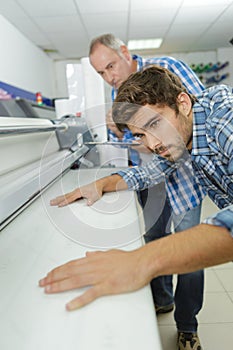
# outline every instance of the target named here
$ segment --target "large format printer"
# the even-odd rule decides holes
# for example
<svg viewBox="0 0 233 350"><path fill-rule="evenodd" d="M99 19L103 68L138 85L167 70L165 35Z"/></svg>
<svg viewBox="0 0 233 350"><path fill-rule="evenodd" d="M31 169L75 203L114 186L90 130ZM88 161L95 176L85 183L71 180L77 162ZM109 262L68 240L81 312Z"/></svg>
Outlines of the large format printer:
<svg viewBox="0 0 233 350"><path fill-rule="evenodd" d="M17 116L0 116L0 231L0 322L1 326L0 349L7 350L88 350L92 349L101 350L107 349L122 350L134 349L161 350L160 342L152 298L149 286L133 293L104 297L77 311L69 312L65 311L65 303L84 291L76 290L53 295L46 295L38 285L38 281L51 269L67 261L84 256L87 250L116 248L131 250L141 246L143 242L142 236L143 226L139 209L133 192L125 191L107 194L89 208L83 199L62 208L51 207L48 202L59 194L66 193L79 186L111 173L113 169L101 165L95 147L85 146L85 136L90 141L91 135L85 125L76 124L69 117L59 121L33 116ZM71 135L70 144L66 135Z"/></svg>

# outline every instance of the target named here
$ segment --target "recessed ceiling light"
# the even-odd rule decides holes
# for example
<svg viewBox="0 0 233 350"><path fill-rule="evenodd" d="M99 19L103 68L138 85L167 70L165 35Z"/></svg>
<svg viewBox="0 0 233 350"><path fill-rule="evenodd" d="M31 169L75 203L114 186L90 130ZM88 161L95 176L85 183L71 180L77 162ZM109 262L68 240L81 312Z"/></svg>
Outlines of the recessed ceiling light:
<svg viewBox="0 0 233 350"><path fill-rule="evenodd" d="M155 39L147 39L133 40L129 40L127 45L130 51L131 50L148 49L150 49L159 48L162 42L162 40L161 38L157 38Z"/></svg>

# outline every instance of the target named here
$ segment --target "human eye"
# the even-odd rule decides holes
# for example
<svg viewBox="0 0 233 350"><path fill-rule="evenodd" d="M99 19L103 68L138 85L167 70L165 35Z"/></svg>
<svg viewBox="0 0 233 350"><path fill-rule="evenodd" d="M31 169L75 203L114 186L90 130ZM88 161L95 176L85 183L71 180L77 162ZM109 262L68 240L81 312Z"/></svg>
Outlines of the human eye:
<svg viewBox="0 0 233 350"><path fill-rule="evenodd" d="M143 139L144 135L145 134L137 133L135 134L134 135L134 139L137 141L141 141Z"/></svg>
<svg viewBox="0 0 233 350"><path fill-rule="evenodd" d="M107 67L107 70L114 70L116 65L116 62L110 62Z"/></svg>
<svg viewBox="0 0 233 350"><path fill-rule="evenodd" d="M152 129L154 129L158 127L160 123L161 120L158 118L154 119L149 125L149 128Z"/></svg>

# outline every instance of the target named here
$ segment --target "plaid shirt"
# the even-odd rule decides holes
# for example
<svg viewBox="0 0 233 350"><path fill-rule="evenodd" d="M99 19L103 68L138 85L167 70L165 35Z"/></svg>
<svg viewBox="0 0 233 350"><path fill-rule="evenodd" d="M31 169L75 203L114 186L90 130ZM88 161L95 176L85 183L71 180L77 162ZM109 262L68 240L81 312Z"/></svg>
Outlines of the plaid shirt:
<svg viewBox="0 0 233 350"><path fill-rule="evenodd" d="M232 232L233 228L233 208L229 205L233 204L233 100L232 89L223 85L212 87L201 93L198 97L198 101L193 108L193 142L191 156L176 163L172 163L166 160L158 157L144 167L119 172L131 189L149 187L165 178L165 180L171 204L175 213L180 213L196 206L199 200L207 193L220 209L229 206L226 212L220 213L211 218L206 220L206 222L218 222L219 225L228 227ZM225 220L220 217L227 218L226 224Z"/></svg>
<svg viewBox="0 0 233 350"><path fill-rule="evenodd" d="M209 88L199 97L197 102L194 107L193 134L192 159L196 175L198 177L203 188L205 188L209 196L216 204L220 209L233 203L233 99L232 88L222 85Z"/></svg>
<svg viewBox="0 0 233 350"><path fill-rule="evenodd" d="M189 210L194 208L200 204L206 194L205 190L201 186L199 180L195 177L190 156L180 163L171 163L158 156L154 156L153 160L149 162L144 166L140 167L136 167L129 169L117 172L124 180L127 184L129 189L134 190L142 190L153 186L161 182L165 181L166 190L170 201L171 206L175 214L181 214Z"/></svg>
<svg viewBox="0 0 233 350"><path fill-rule="evenodd" d="M204 220L204 223L217 226L225 227L230 231L232 238L233 236L233 205L232 205L228 207L224 209L223 209L215 215Z"/></svg>
<svg viewBox="0 0 233 350"><path fill-rule="evenodd" d="M142 70L145 66L152 65L157 65L167 69L178 76L182 81L182 83L186 88L189 93L196 95L204 90L204 86L201 82L197 76L191 69L188 65L183 62L172 57L166 57L168 56L163 57L147 58L143 58L137 55L132 55L133 59L137 61L137 71Z"/></svg>

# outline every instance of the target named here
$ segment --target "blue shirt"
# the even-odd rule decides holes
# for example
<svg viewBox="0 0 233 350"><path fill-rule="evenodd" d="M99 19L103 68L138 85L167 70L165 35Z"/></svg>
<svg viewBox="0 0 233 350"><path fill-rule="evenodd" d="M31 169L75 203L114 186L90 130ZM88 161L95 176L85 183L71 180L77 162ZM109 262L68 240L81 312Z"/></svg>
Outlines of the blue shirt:
<svg viewBox="0 0 233 350"><path fill-rule="evenodd" d="M233 203L233 99L232 88L222 85L211 87L198 97L198 102L194 105L193 112L193 144L191 156L196 175L199 179L202 186L205 189L209 196L216 204L220 209Z"/></svg>
<svg viewBox="0 0 233 350"><path fill-rule="evenodd" d="M127 184L129 189L134 190L142 190L153 186L161 182L165 182L166 189L171 206L175 214L181 214L198 206L206 195L206 191L202 187L199 180L195 175L190 156L187 156L186 159L181 162L174 163L168 162L164 159L155 155L152 161L149 162L144 166L124 170L117 172L124 180Z"/></svg>
<svg viewBox="0 0 233 350"><path fill-rule="evenodd" d="M204 223L208 224L222 227L226 227L229 231L230 232L232 237L233 237L233 205L232 205L228 207L224 209L223 209L219 212L213 216L208 218L204 220Z"/></svg>
<svg viewBox="0 0 233 350"><path fill-rule="evenodd" d="M195 73L191 69L188 65L181 61L177 60L172 57L161 57L147 58L143 58L137 55L133 55L132 58L137 61L137 71L141 70L148 65L155 64L162 67L166 68L170 71L177 75L182 81L183 85L185 86L189 93L196 95L205 89L203 85ZM137 151L130 148L129 151L130 158L134 166L135 165L140 165L141 162L139 153ZM134 138L131 132L128 130L127 136L127 140L133 140ZM116 90L112 89L112 100L116 99L115 98ZM114 138L117 141L119 141L117 137L109 134L109 139L110 137L112 142Z"/></svg>
<svg viewBox="0 0 233 350"><path fill-rule="evenodd" d="M134 189L150 186L164 179L167 187L170 201L174 211L178 213L185 211L195 206L199 199L207 193L220 209L227 207L227 210L218 213L204 222L226 227L232 232L233 228L233 130L233 100L232 89L224 85L210 87L197 96L198 100L193 107L193 142L191 155L186 157L179 162L173 163L156 156L155 159L144 167L119 172L130 188Z"/></svg>
<svg viewBox="0 0 233 350"><path fill-rule="evenodd" d="M196 95L204 90L204 86L197 76L187 64L180 60L174 59L176 58L166 56L164 57L147 58L143 58L137 55L132 55L133 59L137 61L137 69L138 71L149 65L157 65L167 69L178 76L181 79L182 83L186 88L189 93Z"/></svg>

